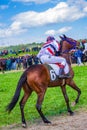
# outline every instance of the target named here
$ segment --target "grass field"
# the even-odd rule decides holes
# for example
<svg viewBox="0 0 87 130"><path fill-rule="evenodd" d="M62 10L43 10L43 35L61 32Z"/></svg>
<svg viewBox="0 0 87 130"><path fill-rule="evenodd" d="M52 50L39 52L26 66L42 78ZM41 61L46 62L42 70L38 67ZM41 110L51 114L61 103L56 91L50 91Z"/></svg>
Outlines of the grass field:
<svg viewBox="0 0 87 130"><path fill-rule="evenodd" d="M17 103L16 107L14 109L11 113L9 116L9 114L5 112L5 108L8 103L9 103L11 99L14 94L16 87L17 83L22 72L12 72L10 73L0 74L0 127L3 126L5 126L11 124L17 123L21 123L21 118L19 106L19 103ZM63 114L65 114L67 111L65 102L61 91L60 87L56 87L52 88L49 88L46 93L44 101L42 107L42 109L45 115L48 116L58 115L62 113ZM78 110L81 108L87 108L87 66L77 66L73 67L75 74L74 80L80 89L81 89L82 93L79 102L76 106L72 107L71 107L73 111ZM25 116L27 121L32 121L32 123L35 119L40 118L40 117L37 111L36 110L35 106L37 98L37 95L34 93L33 92L27 103L25 106ZM74 101L77 95L77 92L73 90L73 89L68 86L67 87L67 93L69 97L70 101L70 103ZM23 91L22 90L20 98L22 97L23 93Z"/></svg>

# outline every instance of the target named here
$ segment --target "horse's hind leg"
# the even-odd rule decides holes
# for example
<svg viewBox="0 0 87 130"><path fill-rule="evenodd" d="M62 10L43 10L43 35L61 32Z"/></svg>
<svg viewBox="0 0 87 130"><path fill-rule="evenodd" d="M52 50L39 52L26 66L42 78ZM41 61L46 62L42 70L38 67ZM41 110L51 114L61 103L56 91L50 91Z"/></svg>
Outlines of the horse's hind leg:
<svg viewBox="0 0 87 130"><path fill-rule="evenodd" d="M44 123L51 123L44 115L42 111L41 110L41 106L44 99L45 91L47 90L44 90L38 93L38 98L36 106L36 108L42 119Z"/></svg>
<svg viewBox="0 0 87 130"><path fill-rule="evenodd" d="M81 92L81 91L77 86L73 80L70 80L72 81L68 83L68 85L78 92L77 99L76 97L75 104L78 103Z"/></svg>
<svg viewBox="0 0 87 130"><path fill-rule="evenodd" d="M24 92L24 96L22 98L20 102L20 107L22 119L22 125L25 129L27 127L24 114L24 106L26 102L30 95L31 95L32 91L27 85L26 83L25 85L23 85Z"/></svg>
<svg viewBox="0 0 87 130"><path fill-rule="evenodd" d="M69 99L66 92L66 86L61 86L61 89L66 102L68 112L71 114L69 115L73 115L74 114L70 107L69 103Z"/></svg>

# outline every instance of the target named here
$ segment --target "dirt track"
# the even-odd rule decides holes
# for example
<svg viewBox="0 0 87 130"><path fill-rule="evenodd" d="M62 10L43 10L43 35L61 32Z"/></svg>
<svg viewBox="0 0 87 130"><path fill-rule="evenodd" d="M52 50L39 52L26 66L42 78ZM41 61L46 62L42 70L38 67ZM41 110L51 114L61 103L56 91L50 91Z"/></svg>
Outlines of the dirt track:
<svg viewBox="0 0 87 130"><path fill-rule="evenodd" d="M41 119L35 121L35 123L27 123L28 127L24 130L87 130L87 111L83 112L85 111L83 110L80 112L75 112L74 116L65 115L63 116L60 115L60 116L51 117L50 119L52 123L53 124L48 125L43 123ZM0 130L23 130L25 129L21 127L21 124L17 124L19 125L14 125L6 127L4 127Z"/></svg>

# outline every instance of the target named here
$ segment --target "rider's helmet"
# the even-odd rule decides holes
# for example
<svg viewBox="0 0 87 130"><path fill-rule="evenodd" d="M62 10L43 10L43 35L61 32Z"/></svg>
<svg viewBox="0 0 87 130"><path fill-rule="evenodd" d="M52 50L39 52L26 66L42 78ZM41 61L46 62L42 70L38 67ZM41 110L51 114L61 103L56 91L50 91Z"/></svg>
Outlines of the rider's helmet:
<svg viewBox="0 0 87 130"><path fill-rule="evenodd" d="M47 41L52 41L56 39L52 36L48 36L46 41L49 42Z"/></svg>

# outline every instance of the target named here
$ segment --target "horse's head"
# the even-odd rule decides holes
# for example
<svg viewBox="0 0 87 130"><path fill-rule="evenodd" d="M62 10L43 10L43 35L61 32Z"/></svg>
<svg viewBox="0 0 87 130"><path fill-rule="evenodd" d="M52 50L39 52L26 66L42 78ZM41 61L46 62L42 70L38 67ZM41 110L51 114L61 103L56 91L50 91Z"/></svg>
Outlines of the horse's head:
<svg viewBox="0 0 87 130"><path fill-rule="evenodd" d="M71 50L77 48L75 47L79 45L79 42L73 39L68 37L65 35L62 36L60 36L60 37L62 41L62 52L66 52L64 53L71 51Z"/></svg>

